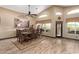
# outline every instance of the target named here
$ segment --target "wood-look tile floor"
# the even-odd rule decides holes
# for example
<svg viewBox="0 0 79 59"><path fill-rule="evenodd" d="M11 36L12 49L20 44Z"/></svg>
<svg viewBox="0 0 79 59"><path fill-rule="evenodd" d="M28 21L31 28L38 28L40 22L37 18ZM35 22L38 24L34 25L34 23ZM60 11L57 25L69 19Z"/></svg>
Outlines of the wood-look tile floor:
<svg viewBox="0 0 79 59"><path fill-rule="evenodd" d="M16 47L12 42L12 41L16 41L18 39L16 38L7 39L3 40L0 40L0 54L4 53L2 54L8 54L6 53L11 54L24 54L22 53L27 54L57 54L62 53L60 54L67 53L71 53L69 54L74 53L79 53L79 41L77 40L66 39L56 38L43 37L39 38L36 42L35 40L36 43L32 45L28 45L30 46L26 48L21 50ZM42 41L39 42L37 41L40 40ZM43 40L41 40L41 39L42 39ZM29 44L30 44L30 43L29 42Z"/></svg>

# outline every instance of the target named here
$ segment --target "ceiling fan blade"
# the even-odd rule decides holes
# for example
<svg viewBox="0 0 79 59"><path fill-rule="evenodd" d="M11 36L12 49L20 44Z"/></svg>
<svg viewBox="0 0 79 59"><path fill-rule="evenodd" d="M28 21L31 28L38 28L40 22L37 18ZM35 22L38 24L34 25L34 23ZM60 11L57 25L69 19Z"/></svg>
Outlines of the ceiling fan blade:
<svg viewBox="0 0 79 59"><path fill-rule="evenodd" d="M36 16L38 15L36 14L30 14Z"/></svg>

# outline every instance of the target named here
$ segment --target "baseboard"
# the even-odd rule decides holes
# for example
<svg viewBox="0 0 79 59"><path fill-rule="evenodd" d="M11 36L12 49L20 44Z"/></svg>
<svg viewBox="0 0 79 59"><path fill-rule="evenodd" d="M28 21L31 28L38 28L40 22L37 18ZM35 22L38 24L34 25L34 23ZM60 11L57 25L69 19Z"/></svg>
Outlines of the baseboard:
<svg viewBox="0 0 79 59"><path fill-rule="evenodd" d="M61 38L68 39L75 40L79 41L78 39L71 38L63 37Z"/></svg>
<svg viewBox="0 0 79 59"><path fill-rule="evenodd" d="M41 35L43 36L53 38L57 38L55 37L47 36L45 35Z"/></svg>
<svg viewBox="0 0 79 59"><path fill-rule="evenodd" d="M14 37L2 38L0 40L8 39L15 38L17 37L15 35Z"/></svg>
<svg viewBox="0 0 79 59"><path fill-rule="evenodd" d="M71 38L63 37L60 39L64 39L62 38L66 39L75 40L79 41L78 39ZM17 37L15 35L14 37L2 38L0 40L8 39L15 38ZM42 36L53 38L57 38L58 37L54 37L43 35Z"/></svg>
<svg viewBox="0 0 79 59"><path fill-rule="evenodd" d="M61 37L61 39L66 39L75 40L79 41L78 39L70 38L65 37ZM59 38L57 37L53 37L49 36L43 35L42 36L53 38Z"/></svg>

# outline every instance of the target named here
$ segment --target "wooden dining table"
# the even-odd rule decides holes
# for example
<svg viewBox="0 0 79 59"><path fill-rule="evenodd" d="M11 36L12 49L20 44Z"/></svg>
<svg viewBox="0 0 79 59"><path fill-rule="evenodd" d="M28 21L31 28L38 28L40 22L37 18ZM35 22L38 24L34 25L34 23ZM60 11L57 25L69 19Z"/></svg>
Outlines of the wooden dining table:
<svg viewBox="0 0 79 59"><path fill-rule="evenodd" d="M20 34L27 35L31 34L31 32L23 32Z"/></svg>
<svg viewBox="0 0 79 59"><path fill-rule="evenodd" d="M31 39L30 35L31 37L31 32L21 32L21 36L20 43L24 42L25 41L29 41Z"/></svg>
<svg viewBox="0 0 79 59"><path fill-rule="evenodd" d="M25 31L22 29L21 31L20 29L18 30L17 28L16 32L17 38L17 42L18 40L21 44L22 43L26 41L33 40L31 39L35 39L39 36L38 35L36 31L30 32L32 31Z"/></svg>

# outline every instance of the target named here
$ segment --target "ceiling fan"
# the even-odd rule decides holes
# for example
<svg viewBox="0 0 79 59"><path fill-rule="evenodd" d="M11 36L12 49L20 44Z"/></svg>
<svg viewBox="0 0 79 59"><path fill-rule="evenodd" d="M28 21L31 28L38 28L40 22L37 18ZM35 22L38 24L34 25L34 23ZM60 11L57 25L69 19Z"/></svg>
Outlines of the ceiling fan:
<svg viewBox="0 0 79 59"><path fill-rule="evenodd" d="M32 14L30 9L30 5L28 5L28 14L25 16L36 17L38 15L36 14ZM36 7L36 9L37 9L37 8Z"/></svg>

